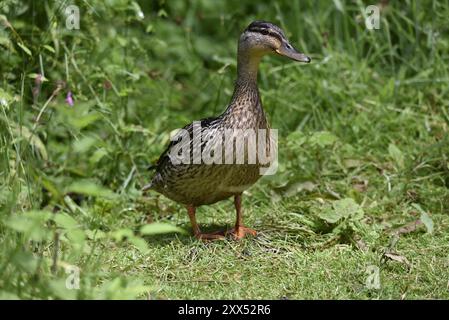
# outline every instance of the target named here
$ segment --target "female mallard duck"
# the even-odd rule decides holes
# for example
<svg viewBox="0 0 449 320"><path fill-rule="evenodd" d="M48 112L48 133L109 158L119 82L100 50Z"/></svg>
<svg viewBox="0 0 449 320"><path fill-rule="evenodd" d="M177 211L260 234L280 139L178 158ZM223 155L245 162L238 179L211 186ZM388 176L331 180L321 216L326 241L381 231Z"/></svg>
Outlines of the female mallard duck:
<svg viewBox="0 0 449 320"><path fill-rule="evenodd" d="M260 21L254 21L246 29L240 37L238 48L237 80L231 101L224 113L215 118L208 118L187 125L174 136L171 142L156 164L156 173L150 184L144 187L143 191L152 189L179 203L186 205L195 236L199 239L217 239L222 238L227 234L231 234L237 239L241 239L248 233L252 235L257 234L254 230L243 226L241 204L242 192L254 184L261 176L260 169L263 165L261 161L242 163L233 158L231 162L208 162L203 159L199 161L193 156L223 152L225 134L231 132L241 132L236 129L255 132L261 129L270 129L261 102L257 84L257 75L259 63L263 55L274 53L302 62L311 62L310 58L294 49L286 38L284 32L277 26L268 22ZM210 204L233 196L237 217L234 228L226 232L208 233L202 233L196 221L195 214L196 208L201 205ZM188 149L187 157L180 161L179 152ZM248 153L249 147L244 149L244 157L247 161L251 157ZM196 132L201 135L201 139L195 139ZM240 133L231 134L234 140ZM270 138L267 144L270 149Z"/></svg>

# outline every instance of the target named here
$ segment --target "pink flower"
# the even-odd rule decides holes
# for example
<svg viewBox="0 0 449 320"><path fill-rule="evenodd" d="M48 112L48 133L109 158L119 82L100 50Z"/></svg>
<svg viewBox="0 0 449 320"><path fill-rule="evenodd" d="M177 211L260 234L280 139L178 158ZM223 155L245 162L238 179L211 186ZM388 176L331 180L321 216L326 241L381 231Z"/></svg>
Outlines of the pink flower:
<svg viewBox="0 0 449 320"><path fill-rule="evenodd" d="M65 100L68 105L72 107L74 104L74 102L71 91L68 91L67 95Z"/></svg>

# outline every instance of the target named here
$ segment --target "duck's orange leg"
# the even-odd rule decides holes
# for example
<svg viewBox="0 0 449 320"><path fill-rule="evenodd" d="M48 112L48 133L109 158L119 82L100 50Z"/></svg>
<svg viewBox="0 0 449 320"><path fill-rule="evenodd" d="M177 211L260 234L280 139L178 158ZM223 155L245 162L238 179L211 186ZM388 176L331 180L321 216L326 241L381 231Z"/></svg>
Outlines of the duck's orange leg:
<svg viewBox="0 0 449 320"><path fill-rule="evenodd" d="M258 233L256 231L250 228L248 228L243 225L243 218L241 206L242 196L243 195L239 194L234 196L234 203L237 215L235 226L235 227L230 230L227 231L226 234L230 234L236 239L240 239L244 238L246 234L250 234L250 235L254 236Z"/></svg>
<svg viewBox="0 0 449 320"><path fill-rule="evenodd" d="M188 213L193 230L194 235L197 239L204 240L213 240L224 239L224 238L223 234L217 233L202 233L196 221L195 212L196 214L196 207L191 205L187 207Z"/></svg>

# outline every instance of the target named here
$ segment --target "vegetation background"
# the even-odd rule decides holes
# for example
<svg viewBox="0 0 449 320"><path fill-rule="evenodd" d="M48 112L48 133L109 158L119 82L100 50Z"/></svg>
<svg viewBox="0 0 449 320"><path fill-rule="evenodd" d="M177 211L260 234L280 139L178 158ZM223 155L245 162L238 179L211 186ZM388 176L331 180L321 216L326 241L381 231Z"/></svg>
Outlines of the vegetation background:
<svg viewBox="0 0 449 320"><path fill-rule="evenodd" d="M444 0L354 1L240 1L24 0L1 0L0 11L0 297L11 299L97 299L252 298L288 299L333 298L388 299L449 298L449 73L449 2ZM152 177L146 167L157 159L169 140L169 132L193 120L222 113L230 98L235 80L237 39L244 28L255 19L272 21L282 27L293 44L312 57L313 63L304 66L275 56L263 59L259 81L263 102L273 127L280 130L280 167L276 176L266 177L246 193L244 203L246 224L259 230L259 236L241 241L199 242L190 236L191 228L184 208L154 193L143 196L139 189ZM235 217L231 200L199 209L199 223L207 230L231 225ZM380 30L368 30L363 20L366 6L373 4L381 9ZM80 30L67 29L65 9L73 3L80 8Z"/></svg>

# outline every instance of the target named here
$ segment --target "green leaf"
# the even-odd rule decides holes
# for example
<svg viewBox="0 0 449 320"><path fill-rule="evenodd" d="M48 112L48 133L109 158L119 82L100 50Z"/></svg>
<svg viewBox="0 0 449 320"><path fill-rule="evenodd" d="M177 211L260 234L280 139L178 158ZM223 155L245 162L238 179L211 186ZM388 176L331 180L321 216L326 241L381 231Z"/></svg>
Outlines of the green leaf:
<svg viewBox="0 0 449 320"><path fill-rule="evenodd" d="M420 219L425 226L429 234L432 234L434 229L434 223L427 212L423 210L419 204L413 203L412 202L412 206L418 210L421 213L420 218Z"/></svg>
<svg viewBox="0 0 449 320"><path fill-rule="evenodd" d="M354 199L350 198L343 198L345 199L338 200L333 202L333 206L335 211L340 213L339 214L343 217L348 217L361 218L363 215L363 209L356 203Z"/></svg>
<svg viewBox="0 0 449 320"><path fill-rule="evenodd" d="M150 33L153 32L154 28L154 25L152 24L148 24L145 30L146 33Z"/></svg>
<svg viewBox="0 0 449 320"><path fill-rule="evenodd" d="M107 237L107 234L104 232L98 229L91 230L87 229L89 230L85 230L86 237L90 239L91 240L96 240L103 239Z"/></svg>
<svg viewBox="0 0 449 320"><path fill-rule="evenodd" d="M337 222L338 221L342 218L340 214L331 208L329 207L322 211L319 215L319 217L327 222L332 224Z"/></svg>
<svg viewBox="0 0 449 320"><path fill-rule="evenodd" d="M93 137L89 136L88 136L81 139L75 141L73 145L73 150L78 153L84 153L86 152L93 146L97 143L97 139Z"/></svg>
<svg viewBox="0 0 449 320"><path fill-rule="evenodd" d="M25 235L26 238L36 241L41 241L47 239L50 234L48 229L45 225L45 222L49 220L53 213L46 211L30 211L19 215L14 215L8 219L5 223L5 225L12 229Z"/></svg>
<svg viewBox="0 0 449 320"><path fill-rule="evenodd" d="M55 53L55 52L54 48L48 45L44 45L43 47L49 51L53 53Z"/></svg>
<svg viewBox="0 0 449 320"><path fill-rule="evenodd" d="M25 44L18 42L17 44L27 55L32 56L32 54L30 50L31 49L28 49L25 45Z"/></svg>
<svg viewBox="0 0 449 320"><path fill-rule="evenodd" d="M126 238L130 238L134 237L134 234L132 230L130 229L120 229L110 233L111 237L117 241L121 241Z"/></svg>
<svg viewBox="0 0 449 320"><path fill-rule="evenodd" d="M364 213L362 208L351 198L343 198L345 199L337 200L332 202L332 206L322 211L318 216L329 223L335 223L344 218L350 218L354 220L359 220L363 217Z"/></svg>
<svg viewBox="0 0 449 320"><path fill-rule="evenodd" d="M337 10L343 13L345 12L344 6L343 5L341 1L339 0L333 0L335 6Z"/></svg>
<svg viewBox="0 0 449 320"><path fill-rule="evenodd" d="M287 143L290 147L294 147L294 146L298 147L302 145L307 141L307 137L300 131L295 131L291 133L290 133L287 138Z"/></svg>
<svg viewBox="0 0 449 320"><path fill-rule="evenodd" d="M95 164L101 160L104 156L108 154L107 150L104 148L100 148L96 150L89 159L90 164Z"/></svg>
<svg viewBox="0 0 449 320"><path fill-rule="evenodd" d="M77 221L72 217L67 214L63 213L57 213L53 218L53 219L58 226L59 227L66 229L74 229L78 227L79 227L79 225Z"/></svg>
<svg viewBox="0 0 449 320"><path fill-rule="evenodd" d="M132 1L131 3L131 7L135 12L136 15L138 19L144 19L144 13L143 13L141 8L137 2L136 1Z"/></svg>
<svg viewBox="0 0 449 320"><path fill-rule="evenodd" d="M28 73L28 77L32 79L35 79L40 76L42 82L50 81L47 78L39 74L35 73L30 73L29 75Z"/></svg>
<svg viewBox="0 0 449 320"><path fill-rule="evenodd" d="M170 233L176 232L177 233L187 234L187 231L179 227L164 223L150 223L152 224L148 224L141 227L140 232L143 235L152 235Z"/></svg>
<svg viewBox="0 0 449 320"><path fill-rule="evenodd" d="M403 168L404 166L404 156L401 150L395 145L391 143L388 148L388 150L390 157L394 160L398 167L399 168Z"/></svg>
<svg viewBox="0 0 449 320"><path fill-rule="evenodd" d="M21 269L31 274L35 272L38 266L38 259L32 254L28 252L24 251L19 251L14 254L12 258L13 263Z"/></svg>
<svg viewBox="0 0 449 320"><path fill-rule="evenodd" d="M70 124L80 130L84 128L102 118L100 113L93 112L83 116L79 116L75 118L70 118L69 120Z"/></svg>
<svg viewBox="0 0 449 320"><path fill-rule="evenodd" d="M149 248L147 242L143 239L139 237L133 236L128 239L129 242L134 245L137 249L143 253L147 252Z"/></svg>
<svg viewBox="0 0 449 320"><path fill-rule="evenodd" d="M77 229L71 229L67 231L67 237L70 241L71 244L77 246L77 249L79 249L83 246L85 242L86 236L83 230Z"/></svg>
<svg viewBox="0 0 449 320"><path fill-rule="evenodd" d="M102 186L97 185L93 182L84 180L86 181L77 181L73 183L67 188L66 192L71 192L97 197L112 198L116 196L115 193L108 189Z"/></svg>
<svg viewBox="0 0 449 320"><path fill-rule="evenodd" d="M158 16L159 17L164 18L168 17L168 16L167 12L163 9L160 9L157 14Z"/></svg>
<svg viewBox="0 0 449 320"><path fill-rule="evenodd" d="M313 145L319 145L317 146L324 147L329 146L335 143L338 139L336 136L329 132L325 131L320 131L322 132L315 132L310 138L310 143Z"/></svg>
<svg viewBox="0 0 449 320"><path fill-rule="evenodd" d="M289 186L288 188L283 194L284 197L290 197L296 195L301 192L305 190L309 192L313 191L317 186L317 185L310 181L305 181L303 182L297 182Z"/></svg>

